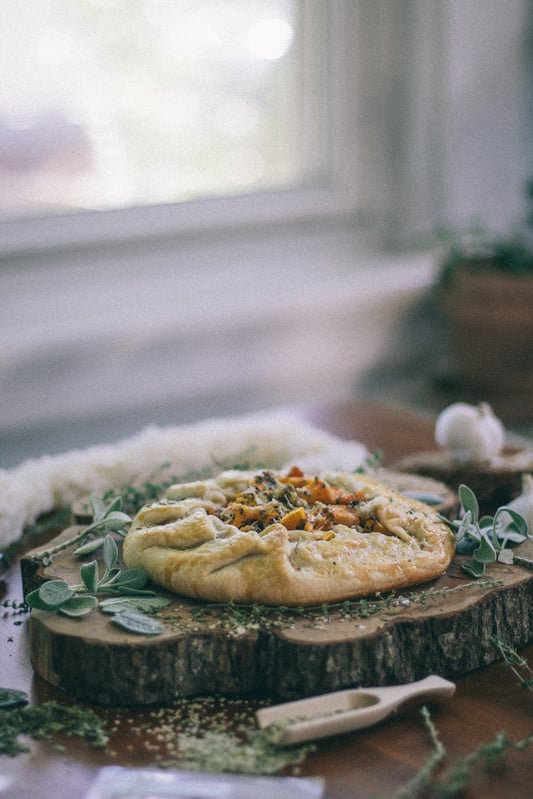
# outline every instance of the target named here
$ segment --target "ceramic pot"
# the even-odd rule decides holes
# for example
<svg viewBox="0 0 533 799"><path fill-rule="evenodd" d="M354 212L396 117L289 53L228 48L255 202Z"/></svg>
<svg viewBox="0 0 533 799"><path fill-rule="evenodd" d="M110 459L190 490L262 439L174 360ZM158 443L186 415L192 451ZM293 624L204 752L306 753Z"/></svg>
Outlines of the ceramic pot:
<svg viewBox="0 0 533 799"><path fill-rule="evenodd" d="M440 302L449 331L451 364L455 377L464 388L485 396L519 394L530 397L531 403L531 414L533 418L533 275L503 273L488 266L473 269L457 267L449 281L440 290Z"/></svg>

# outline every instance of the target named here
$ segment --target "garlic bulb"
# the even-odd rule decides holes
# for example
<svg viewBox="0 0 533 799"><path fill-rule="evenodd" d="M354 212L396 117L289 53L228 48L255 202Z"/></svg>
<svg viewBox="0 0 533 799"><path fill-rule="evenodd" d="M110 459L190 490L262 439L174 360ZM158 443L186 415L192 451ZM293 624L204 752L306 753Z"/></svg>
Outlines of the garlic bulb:
<svg viewBox="0 0 533 799"><path fill-rule="evenodd" d="M533 533L533 475L525 473L522 477L522 493L505 506L510 508L523 516L527 523L530 533Z"/></svg>
<svg viewBox="0 0 533 799"><path fill-rule="evenodd" d="M505 443L505 429L502 423L494 414L491 407L486 403L481 403L476 406L461 402L457 402L445 408L437 418L435 429L435 440L437 445L449 451L451 455L455 460L467 463L480 463L490 461L500 453Z"/></svg>

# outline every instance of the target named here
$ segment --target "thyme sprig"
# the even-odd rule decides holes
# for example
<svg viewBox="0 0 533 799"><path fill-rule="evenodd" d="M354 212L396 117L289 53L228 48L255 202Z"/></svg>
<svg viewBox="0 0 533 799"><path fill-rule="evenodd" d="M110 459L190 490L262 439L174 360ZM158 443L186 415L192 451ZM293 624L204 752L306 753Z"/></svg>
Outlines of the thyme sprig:
<svg viewBox="0 0 533 799"><path fill-rule="evenodd" d="M529 532L527 522L523 516L508 506L500 506L493 516L480 516L479 503L474 493L468 486L461 484L458 489L460 504L459 518L450 520L443 516L439 517L455 532L457 553L472 555L460 566L464 571L475 578L481 577L485 572L487 565L498 561L509 564L513 563L514 555L508 545L522 543L528 539L533 539Z"/></svg>
<svg viewBox="0 0 533 799"><path fill-rule="evenodd" d="M438 777L439 768L444 764L447 753L428 710L425 706L421 709L424 725L429 735L432 747L422 766L412 779L397 789L388 799L418 799L428 793L436 799L452 799L461 795L471 781L476 768L480 767L491 770L511 751L523 751L533 744L533 734L513 743L504 731L499 731L491 741L481 745L465 756L458 758Z"/></svg>
<svg viewBox="0 0 533 799"><path fill-rule="evenodd" d="M489 639L490 643L498 650L502 657L506 667L510 669L517 678L522 687L526 688L533 691L533 670L529 665L526 659L519 654L513 647L504 643L498 636L491 636Z"/></svg>

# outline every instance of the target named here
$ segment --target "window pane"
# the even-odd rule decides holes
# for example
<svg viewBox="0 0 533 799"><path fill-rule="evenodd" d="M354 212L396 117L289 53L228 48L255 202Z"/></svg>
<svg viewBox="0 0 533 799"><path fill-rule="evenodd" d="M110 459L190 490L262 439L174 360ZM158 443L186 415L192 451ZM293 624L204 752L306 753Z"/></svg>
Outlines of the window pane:
<svg viewBox="0 0 533 799"><path fill-rule="evenodd" d="M118 208L292 187L310 182L323 168L323 125L325 98L320 95L317 62L309 63L311 31L313 52L320 54L324 27L318 18L320 4L314 4L315 21L305 18L306 42L303 35L304 13L298 0L45 0L3 0L0 33L0 214L5 218L87 209Z"/></svg>

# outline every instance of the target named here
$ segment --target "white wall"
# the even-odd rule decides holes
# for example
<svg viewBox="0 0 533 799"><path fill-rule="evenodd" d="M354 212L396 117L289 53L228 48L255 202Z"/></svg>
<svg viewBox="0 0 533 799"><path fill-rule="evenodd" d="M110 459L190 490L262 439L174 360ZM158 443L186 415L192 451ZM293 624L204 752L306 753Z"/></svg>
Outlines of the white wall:
<svg viewBox="0 0 533 799"><path fill-rule="evenodd" d="M83 255L44 260L0 272L0 296L10 298L0 319L0 388L0 465L16 462L21 456L131 433L147 422L176 422L290 403L308 404L352 395L358 382L393 342L396 327L434 277L434 265L429 257L385 258L361 252L361 241L352 230L321 232L305 225L296 236L277 235L252 244L232 239L215 241L201 252L194 244L153 252L150 266L129 250L111 266L104 256L88 267Z"/></svg>

